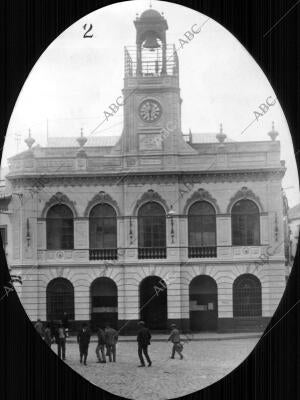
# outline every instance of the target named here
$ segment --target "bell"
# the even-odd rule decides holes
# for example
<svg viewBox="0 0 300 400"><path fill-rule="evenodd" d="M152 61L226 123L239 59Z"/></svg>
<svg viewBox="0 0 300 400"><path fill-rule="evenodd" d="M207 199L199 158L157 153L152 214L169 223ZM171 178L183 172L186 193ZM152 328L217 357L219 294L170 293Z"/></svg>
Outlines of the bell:
<svg viewBox="0 0 300 400"><path fill-rule="evenodd" d="M143 45L144 49L145 48L151 49L149 50L152 51L156 48L159 48L160 46L155 36L151 36L147 37Z"/></svg>

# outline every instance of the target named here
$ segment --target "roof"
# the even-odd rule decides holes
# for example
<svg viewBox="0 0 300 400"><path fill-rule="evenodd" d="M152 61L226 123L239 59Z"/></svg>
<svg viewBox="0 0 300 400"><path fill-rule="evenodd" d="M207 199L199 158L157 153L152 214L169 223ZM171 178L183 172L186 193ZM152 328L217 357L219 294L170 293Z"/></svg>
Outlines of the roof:
<svg viewBox="0 0 300 400"><path fill-rule="evenodd" d="M296 205L289 210L288 215L289 220L298 219L300 219L300 203Z"/></svg>
<svg viewBox="0 0 300 400"><path fill-rule="evenodd" d="M162 19L162 18L161 14L157 11L151 8L146 10L141 14L140 19Z"/></svg>
<svg viewBox="0 0 300 400"><path fill-rule="evenodd" d="M84 147L111 147L115 145L120 137L121 136L89 136L88 138L87 136L87 141ZM50 137L49 139L48 137L48 142L47 147L79 147L79 145L77 141L77 137Z"/></svg>
<svg viewBox="0 0 300 400"><path fill-rule="evenodd" d="M118 140L119 140L120 136L89 136L86 143L84 147L112 147L117 144ZM77 141L77 137L49 137L47 147L80 147ZM216 133L192 133L192 143L215 143L219 141L216 138ZM227 137L226 142L233 142L233 140ZM185 140L188 140L188 135L184 135Z"/></svg>
<svg viewBox="0 0 300 400"><path fill-rule="evenodd" d="M216 137L216 133L192 133L192 143L214 143L218 142L217 138ZM233 140L227 137L225 141L226 142L234 142Z"/></svg>

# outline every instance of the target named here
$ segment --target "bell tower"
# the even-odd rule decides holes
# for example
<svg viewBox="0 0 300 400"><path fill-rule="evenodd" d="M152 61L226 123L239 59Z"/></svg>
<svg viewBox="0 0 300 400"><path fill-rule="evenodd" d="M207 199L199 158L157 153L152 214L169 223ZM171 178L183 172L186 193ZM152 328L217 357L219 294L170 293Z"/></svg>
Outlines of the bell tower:
<svg viewBox="0 0 300 400"><path fill-rule="evenodd" d="M177 53L174 45L168 45L166 39L166 32L168 28L167 21L162 14L150 8L137 17L134 22L136 30L136 46L126 46L124 50L125 61L123 99L124 105L124 126L120 143L120 150L123 155L138 155L192 153L196 152L183 140L181 129L181 103L179 83L179 63Z"/></svg>

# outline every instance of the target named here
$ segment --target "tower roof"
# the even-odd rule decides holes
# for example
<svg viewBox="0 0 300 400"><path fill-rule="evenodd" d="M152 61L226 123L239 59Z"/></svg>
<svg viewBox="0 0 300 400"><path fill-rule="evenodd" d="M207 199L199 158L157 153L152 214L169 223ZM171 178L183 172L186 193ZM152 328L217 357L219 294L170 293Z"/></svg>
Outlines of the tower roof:
<svg viewBox="0 0 300 400"><path fill-rule="evenodd" d="M151 8L147 10L146 10L141 14L140 19L146 20L151 19L151 20L155 19L159 19L159 20L163 19L162 15L157 11Z"/></svg>

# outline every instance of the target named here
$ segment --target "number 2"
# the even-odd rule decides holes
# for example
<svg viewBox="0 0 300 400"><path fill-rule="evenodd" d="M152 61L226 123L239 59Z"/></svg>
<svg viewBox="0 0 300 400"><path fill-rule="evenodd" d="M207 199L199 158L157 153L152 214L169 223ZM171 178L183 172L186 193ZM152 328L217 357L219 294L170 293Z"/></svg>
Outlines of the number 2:
<svg viewBox="0 0 300 400"><path fill-rule="evenodd" d="M93 26L92 24L89 24L89 28L88 29L84 34L83 38L92 38L93 36L93 34L88 35L88 33L92 30ZM84 30L86 30L87 25L86 23L83 27Z"/></svg>

